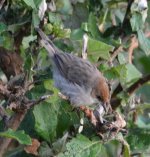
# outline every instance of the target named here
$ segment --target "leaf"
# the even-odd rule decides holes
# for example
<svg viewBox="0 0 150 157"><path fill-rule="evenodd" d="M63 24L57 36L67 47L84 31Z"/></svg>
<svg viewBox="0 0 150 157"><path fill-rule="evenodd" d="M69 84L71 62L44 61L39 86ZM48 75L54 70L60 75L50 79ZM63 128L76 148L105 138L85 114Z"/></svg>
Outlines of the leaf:
<svg viewBox="0 0 150 157"><path fill-rule="evenodd" d="M106 76L111 79L119 78L120 79L120 83L124 86L128 87L129 86L139 79L142 75L136 68L133 64L123 64L119 65L110 69L106 72Z"/></svg>
<svg viewBox="0 0 150 157"><path fill-rule="evenodd" d="M32 139L32 145L26 146L24 149L26 153L35 155L36 157L38 154L38 149L40 146L40 142L36 139Z"/></svg>
<svg viewBox="0 0 150 157"><path fill-rule="evenodd" d="M7 25L3 24L5 23L0 22L0 33L1 33L7 30Z"/></svg>
<svg viewBox="0 0 150 157"><path fill-rule="evenodd" d="M84 34L84 31L83 30L79 28L79 29L72 30L71 35L72 36L70 36L72 40L81 40Z"/></svg>
<svg viewBox="0 0 150 157"><path fill-rule="evenodd" d="M38 11L37 10L33 10L32 13L32 22L34 27L39 27L40 21L39 14L38 16Z"/></svg>
<svg viewBox="0 0 150 157"><path fill-rule="evenodd" d="M29 6L33 8L31 9L37 9L35 4L34 1L35 0L22 0Z"/></svg>
<svg viewBox="0 0 150 157"><path fill-rule="evenodd" d="M57 153L63 152L65 150L66 146L66 141L68 137L68 133L66 133L63 137L59 139L52 144L53 146L53 150Z"/></svg>
<svg viewBox="0 0 150 157"><path fill-rule="evenodd" d="M64 14L72 14L73 9L70 1L68 0L57 0L56 3L56 7L58 11Z"/></svg>
<svg viewBox="0 0 150 157"><path fill-rule="evenodd" d="M127 64L126 66L127 70L126 81L126 83L129 83L135 81L140 78L141 78L142 75L133 64Z"/></svg>
<svg viewBox="0 0 150 157"><path fill-rule="evenodd" d="M50 157L54 156L54 155L53 151L50 147L46 142L42 142L42 143L39 150L39 156L42 157Z"/></svg>
<svg viewBox="0 0 150 157"><path fill-rule="evenodd" d="M132 31L138 31L142 29L143 29L144 24L142 19L142 15L140 13L136 12L132 15L132 16L130 20L131 25L132 29Z"/></svg>
<svg viewBox="0 0 150 157"><path fill-rule="evenodd" d="M89 38L88 43L88 45L87 50L89 59L93 62L97 62L99 58L102 58L108 60L110 58L109 51L111 51L115 48L114 47L103 42L96 40L95 40L91 38Z"/></svg>
<svg viewBox="0 0 150 157"><path fill-rule="evenodd" d="M51 12L49 12L48 15L50 23L51 23L58 26L63 24L62 23L62 22L59 14Z"/></svg>
<svg viewBox="0 0 150 157"><path fill-rule="evenodd" d="M44 102L39 105L34 107L33 113L35 118L35 129L40 136L45 140L49 142L55 138L56 136L56 130L58 118L58 113L59 105L55 104L52 104Z"/></svg>
<svg viewBox="0 0 150 157"><path fill-rule="evenodd" d="M23 46L24 49L30 48L28 47L30 46L29 43L32 42L37 39L37 38L36 34L35 36L31 35L30 36L24 37L22 42Z"/></svg>
<svg viewBox="0 0 150 157"><path fill-rule="evenodd" d="M131 150L137 151L140 152L138 151L142 152L140 151L146 152L146 149L148 149L150 145L150 139L149 141L150 137L150 133L149 129L145 129L136 127L132 127L131 129L130 127L130 133L126 138L129 144L130 144Z"/></svg>
<svg viewBox="0 0 150 157"><path fill-rule="evenodd" d="M52 97L48 100L46 100L50 103L44 102L39 105L34 107L33 113L35 118L35 128L38 134L45 140L49 142L52 140L56 137L56 131L58 119L58 114L60 103L60 101L56 93L57 93L57 90L53 87L53 83L50 79L49 81L45 81L44 86L45 84L46 89L53 90L54 93Z"/></svg>
<svg viewBox="0 0 150 157"><path fill-rule="evenodd" d="M145 52L146 55L150 55L150 40L147 38L145 36L142 30L140 30L136 33L138 33L139 44L141 49Z"/></svg>
<svg viewBox="0 0 150 157"><path fill-rule="evenodd" d="M7 49L12 50L13 50L14 46L14 41L10 34L7 32L3 32L0 36L0 46L1 46Z"/></svg>
<svg viewBox="0 0 150 157"><path fill-rule="evenodd" d="M105 144L104 145L106 148L107 153L110 154L107 156L112 156L116 157L114 156L130 157L130 149L128 143L124 140L122 136L120 137L115 137L117 138L109 141Z"/></svg>
<svg viewBox="0 0 150 157"><path fill-rule="evenodd" d="M138 63L142 68L143 69L139 71L141 71L147 73L145 74L150 73L150 67L149 69L150 65L150 57L145 56L141 56L143 57L139 57L141 58L137 61L140 61Z"/></svg>
<svg viewBox="0 0 150 157"><path fill-rule="evenodd" d="M91 141L86 137L80 134L78 134L76 138L73 138L70 142L69 141L66 145L67 150L63 153L59 154L58 157L95 157L104 156L107 154L104 154L104 148L99 140L95 141Z"/></svg>
<svg viewBox="0 0 150 157"><path fill-rule="evenodd" d="M9 25L8 26L8 31L11 31L13 34L19 31L20 28L24 26L28 21L29 23L29 20L27 20L21 23L17 23Z"/></svg>
<svg viewBox="0 0 150 157"><path fill-rule="evenodd" d="M20 144L31 145L32 144L30 136L24 133L26 132L22 131L13 131L12 129L8 129L8 130L4 132L0 132L0 136L8 138L12 138L17 140Z"/></svg>
<svg viewBox="0 0 150 157"><path fill-rule="evenodd" d="M26 59L24 65L24 69L30 73L32 69L34 62L31 54L29 53L26 57Z"/></svg>
<svg viewBox="0 0 150 157"><path fill-rule="evenodd" d="M41 20L42 20L45 14L45 12L47 9L47 4L45 0L42 0L39 6L38 14L40 19Z"/></svg>
<svg viewBox="0 0 150 157"><path fill-rule="evenodd" d="M96 18L93 13L90 13L88 21L88 30L92 35L93 38L99 39L100 37L100 33L97 25Z"/></svg>

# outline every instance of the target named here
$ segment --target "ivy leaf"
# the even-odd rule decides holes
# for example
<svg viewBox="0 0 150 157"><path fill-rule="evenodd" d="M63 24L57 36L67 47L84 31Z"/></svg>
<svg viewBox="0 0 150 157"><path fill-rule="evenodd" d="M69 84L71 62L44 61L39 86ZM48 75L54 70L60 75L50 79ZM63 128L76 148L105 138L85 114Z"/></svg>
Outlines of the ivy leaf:
<svg viewBox="0 0 150 157"><path fill-rule="evenodd" d="M93 14L92 12L89 16L88 23L88 30L92 35L93 38L98 38L99 40L100 34L97 24L96 18Z"/></svg>
<svg viewBox="0 0 150 157"><path fill-rule="evenodd" d="M124 84L127 88L129 86L139 79L142 75L133 64L123 64L119 65L115 67L112 68L106 72L106 76L111 79L114 78L118 78L120 79L120 83L124 86Z"/></svg>
<svg viewBox="0 0 150 157"><path fill-rule="evenodd" d="M88 51L88 55L89 59L93 62L97 62L99 58L102 58L107 60L111 57L110 56L109 52L113 50L114 48L114 47L103 42L90 38L89 37L87 51Z"/></svg>
<svg viewBox="0 0 150 157"><path fill-rule="evenodd" d="M144 25L142 18L142 15L139 13L137 12L133 14L130 20L131 26L133 31L137 31L142 29Z"/></svg>
<svg viewBox="0 0 150 157"><path fill-rule="evenodd" d="M22 131L13 131L12 129L8 129L8 130L4 132L0 132L0 136L8 138L12 138L17 140L20 144L31 145L32 143L30 136L24 133L26 132Z"/></svg>
<svg viewBox="0 0 150 157"><path fill-rule="evenodd" d="M145 53L146 55L150 55L150 40L146 38L142 30L140 30L136 33L138 33L138 36L140 47Z"/></svg>
<svg viewBox="0 0 150 157"><path fill-rule="evenodd" d="M27 49L29 47L29 43L37 39L37 38L36 34L35 36L33 35L29 35L31 36L24 37L22 42L24 50L25 49Z"/></svg>

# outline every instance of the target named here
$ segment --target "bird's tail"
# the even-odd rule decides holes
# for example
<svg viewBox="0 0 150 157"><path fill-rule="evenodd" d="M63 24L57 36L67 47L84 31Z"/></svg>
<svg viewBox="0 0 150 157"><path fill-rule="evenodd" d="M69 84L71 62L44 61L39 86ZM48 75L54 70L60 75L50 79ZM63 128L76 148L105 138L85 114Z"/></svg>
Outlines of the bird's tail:
<svg viewBox="0 0 150 157"><path fill-rule="evenodd" d="M41 43L44 48L48 51L50 57L53 57L55 55L53 54L59 51L60 51L53 43L47 36L40 28L35 28L39 35L40 35L41 39Z"/></svg>

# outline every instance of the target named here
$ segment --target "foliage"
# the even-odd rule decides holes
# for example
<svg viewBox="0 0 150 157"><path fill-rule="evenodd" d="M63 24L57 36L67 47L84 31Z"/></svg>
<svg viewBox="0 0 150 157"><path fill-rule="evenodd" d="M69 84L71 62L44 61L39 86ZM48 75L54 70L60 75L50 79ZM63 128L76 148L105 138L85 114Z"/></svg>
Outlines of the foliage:
<svg viewBox="0 0 150 157"><path fill-rule="evenodd" d="M127 17L125 15L128 2L124 0L70 0L53 0L49 1L43 0L15 0L11 1L5 1L0 11L0 47L4 47L8 50L15 51L22 56L24 65L24 70L28 75L31 82L36 82L30 91L26 94L29 99L36 99L46 94L52 94L51 97L33 108L26 116L16 132L11 129L0 132L0 136L16 139L20 144L31 145L31 138L37 138L40 142L39 155L42 157L56 156L61 157L97 157L101 156L112 157L121 156L128 157L133 153L141 153L141 156L149 156L150 152L150 121L149 117L150 105L150 101L149 97L150 93L150 83L147 81L145 85L138 88L132 93L128 93L128 89L143 77L150 74L149 66L150 64L150 40L147 35L150 31L150 9L146 20L146 14L147 10L141 11L137 6L136 2L133 2L131 9ZM119 106L118 110L124 117L127 123L128 134L125 136L121 132L121 138L117 136L105 141L101 140L96 134L90 123L82 112L74 110L68 101L61 99L58 95L59 91L54 87L51 72L50 60L48 60L46 50L38 45L38 38L37 33L34 28L38 26L43 29L45 33L51 37L56 45L64 51L71 52L80 56L83 44L83 34L88 34L88 44L87 49L88 59L94 64L98 65L98 67L112 84L112 94L119 85L121 85L121 90L113 97L121 99L121 104L115 104L115 106ZM7 82L4 72L0 70L0 78L3 82ZM79 128L83 125L79 123L82 118L84 120L83 131L79 134ZM137 38L133 41L139 46L135 47L130 43L133 35ZM119 47L123 48L114 58L114 54ZM21 149L21 156L30 156ZM6 112L9 116L13 115L7 108ZM0 130L3 130L2 119L0 122ZM20 156L20 151L16 152L15 157ZM6 103L0 99L0 106ZM130 53L132 46L134 47L134 53ZM10 152L8 156L12 157L14 154ZM22 131L18 130L25 130L26 134ZM132 64L130 61L130 54L131 58ZM149 0L148 5L150 6Z"/></svg>

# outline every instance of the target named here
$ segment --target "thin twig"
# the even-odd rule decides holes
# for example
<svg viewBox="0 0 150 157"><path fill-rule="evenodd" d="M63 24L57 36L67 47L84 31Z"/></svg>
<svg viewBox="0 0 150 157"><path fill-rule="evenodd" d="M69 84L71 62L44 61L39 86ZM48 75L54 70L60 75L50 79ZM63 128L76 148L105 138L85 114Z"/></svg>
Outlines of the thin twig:
<svg viewBox="0 0 150 157"><path fill-rule="evenodd" d="M148 82L150 81L150 74L148 75L147 75L141 78L126 90L129 95L131 95L143 85ZM120 106L121 100L120 98L112 98L111 101L112 108L115 109L119 106ZM117 91L117 93L120 93L122 91Z"/></svg>
<svg viewBox="0 0 150 157"><path fill-rule="evenodd" d="M138 47L138 41L135 35L131 38L131 43L129 49L128 48L129 58L129 63L132 64L132 58L134 50L135 49Z"/></svg>
<svg viewBox="0 0 150 157"><path fill-rule="evenodd" d="M134 49L138 48L139 45L138 40L135 35L132 37L131 38L131 42L130 46L128 50L129 56L129 63L132 64L132 61ZM148 39L150 36L150 32L146 32L145 35Z"/></svg>
<svg viewBox="0 0 150 157"><path fill-rule="evenodd" d="M126 11L122 25L122 29L127 27L125 27L125 26L129 19L128 17L130 13L131 6L134 1L135 0L128 0L128 3Z"/></svg>
<svg viewBox="0 0 150 157"><path fill-rule="evenodd" d="M122 45L121 47L120 45L113 53L109 61L109 62L113 62L114 60L123 49Z"/></svg>
<svg viewBox="0 0 150 157"><path fill-rule="evenodd" d="M129 87L127 91L129 95L131 95L138 89L143 85L149 81L150 81L150 74L148 75L147 75L140 79L131 86Z"/></svg>

